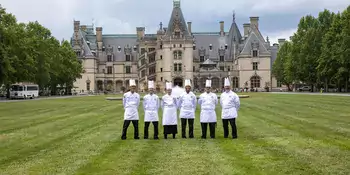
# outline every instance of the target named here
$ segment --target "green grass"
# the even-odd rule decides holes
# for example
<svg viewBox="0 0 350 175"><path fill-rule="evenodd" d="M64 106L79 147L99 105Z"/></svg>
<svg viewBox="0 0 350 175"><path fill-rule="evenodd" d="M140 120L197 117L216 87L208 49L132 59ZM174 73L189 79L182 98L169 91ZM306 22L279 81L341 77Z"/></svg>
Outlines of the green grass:
<svg viewBox="0 0 350 175"><path fill-rule="evenodd" d="M124 141L120 139L123 120L123 113L121 101L106 101L104 96L86 97L6 103L0 103L0 174L111 174L115 175L130 174L262 174L350 174L350 97L306 95L290 95L251 93L251 98L241 99L241 108L237 122L239 139L235 140L223 138L223 132L221 120L217 123L217 139L200 140L200 128L198 110L195 125L195 139L181 139L178 134L177 139L162 140L162 127L160 127L161 140L134 140L132 125L128 131L128 139ZM141 122L140 133L143 138L143 122ZM153 135L153 126L151 126L149 135ZM220 114L219 106L216 113Z"/></svg>

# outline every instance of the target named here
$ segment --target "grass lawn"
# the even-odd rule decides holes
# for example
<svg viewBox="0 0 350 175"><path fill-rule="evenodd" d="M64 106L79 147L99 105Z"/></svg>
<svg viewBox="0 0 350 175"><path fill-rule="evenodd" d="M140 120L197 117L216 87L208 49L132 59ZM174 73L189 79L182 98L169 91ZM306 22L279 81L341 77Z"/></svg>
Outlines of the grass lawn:
<svg viewBox="0 0 350 175"><path fill-rule="evenodd" d="M235 140L223 138L222 122L218 119L217 134L217 139L200 140L199 110L195 124L195 139L181 139L178 134L176 139L164 140L162 136L162 127L160 127L160 140L134 140L132 125L128 131L128 139L124 141L120 139L123 121L123 111L121 101L106 101L105 96L85 97L5 103L0 103L0 174L111 174L115 175L128 174L247 174L251 175L264 174L270 175L275 174L350 174L350 98L337 96L284 95L280 94L252 93L251 98L241 99L241 108L237 122L239 139ZM143 138L143 122L141 122L140 133ZM149 135L153 135L153 126L151 126ZM216 111L220 114L219 106Z"/></svg>

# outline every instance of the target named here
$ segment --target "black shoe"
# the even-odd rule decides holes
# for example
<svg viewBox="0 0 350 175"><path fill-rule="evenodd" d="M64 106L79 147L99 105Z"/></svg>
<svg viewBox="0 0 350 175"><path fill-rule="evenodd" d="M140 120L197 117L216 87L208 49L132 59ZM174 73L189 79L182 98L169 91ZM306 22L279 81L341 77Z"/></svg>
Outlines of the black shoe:
<svg viewBox="0 0 350 175"><path fill-rule="evenodd" d="M144 139L148 139L148 137L144 137Z"/></svg>
<svg viewBox="0 0 350 175"><path fill-rule="evenodd" d="M182 138L186 138L186 136L182 136Z"/></svg>
<svg viewBox="0 0 350 175"><path fill-rule="evenodd" d="M164 135L164 139L167 139L167 135Z"/></svg>
<svg viewBox="0 0 350 175"><path fill-rule="evenodd" d="M123 140L126 140L126 138L124 137L120 138Z"/></svg>
<svg viewBox="0 0 350 175"><path fill-rule="evenodd" d="M154 140L158 140L159 139L158 135L157 137L154 137Z"/></svg>
<svg viewBox="0 0 350 175"><path fill-rule="evenodd" d="M203 136L200 138L205 139L207 138Z"/></svg>
<svg viewBox="0 0 350 175"><path fill-rule="evenodd" d="M140 139L140 137L134 137L134 139Z"/></svg>
<svg viewBox="0 0 350 175"><path fill-rule="evenodd" d="M233 139L237 139L237 136L233 137L231 138Z"/></svg>
<svg viewBox="0 0 350 175"><path fill-rule="evenodd" d="M195 137L193 136L188 137L191 138L191 139Z"/></svg>

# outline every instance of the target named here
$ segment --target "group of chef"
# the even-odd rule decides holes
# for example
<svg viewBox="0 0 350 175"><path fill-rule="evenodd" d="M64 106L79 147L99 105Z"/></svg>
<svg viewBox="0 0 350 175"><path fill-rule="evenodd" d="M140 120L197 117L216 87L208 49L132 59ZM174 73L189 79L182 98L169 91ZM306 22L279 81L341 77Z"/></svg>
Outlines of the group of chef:
<svg viewBox="0 0 350 175"><path fill-rule="evenodd" d="M158 134L158 129L159 119L158 114L159 108L162 108L163 113L162 120L164 138L165 140L170 133L174 139L178 132L177 128L178 122L177 111L180 110L179 118L181 119L181 130L182 138L186 138L186 127L188 123L188 138L194 138L194 123L196 107L198 102L200 109L200 119L202 134L201 138L205 139L207 136L207 129L209 124L210 138L215 138L215 130L217 122L217 117L215 109L219 101L217 95L211 92L211 80L206 80L205 88L205 92L201 94L198 100L195 94L191 90L191 84L190 80L185 80L185 91L178 97L172 96L172 83L167 81L166 86L167 93L160 99L155 93L154 84L153 80L148 82L148 87L149 93L143 97L144 121L144 140L149 138L148 130L151 122L154 128L154 139L159 139ZM229 124L231 127L231 135L233 139L237 138L236 120L240 104L239 96L231 90L229 78L225 78L224 86L225 90L220 96L220 104L222 108L221 116L224 130L224 137L228 139L229 133ZM130 91L124 94L123 99L123 105L125 110L123 127L121 139L125 141L127 134L127 130L131 122L134 127L134 139L139 139L139 116L138 109L140 102L140 96L136 91L136 84L134 79L129 80Z"/></svg>

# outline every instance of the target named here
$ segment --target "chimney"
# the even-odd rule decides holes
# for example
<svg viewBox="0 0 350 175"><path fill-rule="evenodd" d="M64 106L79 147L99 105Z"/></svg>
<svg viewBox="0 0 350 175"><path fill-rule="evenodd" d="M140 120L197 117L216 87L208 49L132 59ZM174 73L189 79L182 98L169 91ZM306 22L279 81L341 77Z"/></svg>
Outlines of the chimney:
<svg viewBox="0 0 350 175"><path fill-rule="evenodd" d="M259 29L259 17L250 17L250 23L251 25L257 27L255 28Z"/></svg>
<svg viewBox="0 0 350 175"><path fill-rule="evenodd" d="M189 34L192 35L192 31L191 26L192 22L187 22Z"/></svg>
<svg viewBox="0 0 350 175"><path fill-rule="evenodd" d="M244 37L248 37L249 33L250 25L250 23L245 23L243 24L244 32Z"/></svg>
<svg viewBox="0 0 350 175"><path fill-rule="evenodd" d="M137 38L140 40L144 37L145 33L145 27L136 27L137 33Z"/></svg>
<svg viewBox="0 0 350 175"><path fill-rule="evenodd" d="M220 35L223 36L224 34L224 21L220 21Z"/></svg>
<svg viewBox="0 0 350 175"><path fill-rule="evenodd" d="M96 27L96 38L97 42L102 42L102 27Z"/></svg>
<svg viewBox="0 0 350 175"><path fill-rule="evenodd" d="M286 39L278 39L278 43L281 48L284 43L285 43Z"/></svg>

